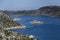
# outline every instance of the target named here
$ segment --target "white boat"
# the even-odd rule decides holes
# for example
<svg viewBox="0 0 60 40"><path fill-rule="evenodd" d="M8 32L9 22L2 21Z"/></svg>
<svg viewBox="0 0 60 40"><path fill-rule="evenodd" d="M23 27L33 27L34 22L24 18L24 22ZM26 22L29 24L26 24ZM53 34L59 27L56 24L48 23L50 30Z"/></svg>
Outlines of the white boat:
<svg viewBox="0 0 60 40"><path fill-rule="evenodd" d="M43 24L43 22L38 20L34 20L29 23L33 24Z"/></svg>

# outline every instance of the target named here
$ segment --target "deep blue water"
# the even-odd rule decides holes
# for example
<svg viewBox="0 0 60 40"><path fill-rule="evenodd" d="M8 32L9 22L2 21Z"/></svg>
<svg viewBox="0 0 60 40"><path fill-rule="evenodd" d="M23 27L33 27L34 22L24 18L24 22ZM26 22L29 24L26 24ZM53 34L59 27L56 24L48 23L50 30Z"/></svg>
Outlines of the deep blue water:
<svg viewBox="0 0 60 40"><path fill-rule="evenodd" d="M24 29L17 29L11 30L17 32L24 34L33 35L39 40L60 40L60 18L56 17L52 17L42 16L20 16L12 15L14 16L10 16L14 18L17 17L21 19L22 20L17 21L17 22L26 26L28 27ZM40 20L44 22L43 24L39 24L35 25L30 24L29 22L33 20Z"/></svg>

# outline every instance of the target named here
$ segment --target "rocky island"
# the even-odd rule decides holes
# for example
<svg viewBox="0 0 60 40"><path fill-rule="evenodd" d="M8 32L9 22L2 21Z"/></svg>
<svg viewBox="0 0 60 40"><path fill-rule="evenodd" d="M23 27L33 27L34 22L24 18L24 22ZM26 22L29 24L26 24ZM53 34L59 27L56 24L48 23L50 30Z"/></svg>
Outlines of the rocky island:
<svg viewBox="0 0 60 40"><path fill-rule="evenodd" d="M32 24L43 24L43 22L39 20L33 20L29 23Z"/></svg>
<svg viewBox="0 0 60 40"><path fill-rule="evenodd" d="M11 18L3 12L0 12L0 40L34 40L34 36L31 37L31 35L25 35L15 32L9 30L9 29L16 28L26 28L24 26L20 24L15 21L14 22L12 18Z"/></svg>

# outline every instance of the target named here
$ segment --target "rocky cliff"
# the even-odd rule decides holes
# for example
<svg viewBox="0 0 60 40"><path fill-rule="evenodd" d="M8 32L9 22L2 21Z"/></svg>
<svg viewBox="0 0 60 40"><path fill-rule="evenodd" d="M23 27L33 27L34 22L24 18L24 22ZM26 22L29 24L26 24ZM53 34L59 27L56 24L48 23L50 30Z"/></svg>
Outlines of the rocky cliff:
<svg viewBox="0 0 60 40"><path fill-rule="evenodd" d="M15 25L17 27L18 26L22 27L22 25L21 25L15 21L14 22L12 18L11 18L3 12L0 12L0 40L34 40L34 38L29 37L32 35L25 35L15 32L12 31L5 28L9 28L13 27L14 29Z"/></svg>
<svg viewBox="0 0 60 40"><path fill-rule="evenodd" d="M7 15L3 12L0 12L0 25L4 27L5 28L17 27L17 26L21 27L24 26L20 24L15 21L14 22L12 18L9 18L11 17Z"/></svg>

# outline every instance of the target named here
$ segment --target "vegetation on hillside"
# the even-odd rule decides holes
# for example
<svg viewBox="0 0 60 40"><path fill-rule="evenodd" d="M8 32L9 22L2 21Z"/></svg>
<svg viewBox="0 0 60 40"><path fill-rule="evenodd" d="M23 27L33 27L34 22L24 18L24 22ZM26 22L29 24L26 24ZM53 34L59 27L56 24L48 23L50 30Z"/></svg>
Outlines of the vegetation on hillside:
<svg viewBox="0 0 60 40"><path fill-rule="evenodd" d="M9 17L9 16L2 12L0 12L0 40L34 40L34 38L30 38L29 39L30 35L23 35L16 32L13 32L9 30L5 29L6 28L14 27L17 26L21 26L19 27L23 26L21 25L15 21L13 21L13 19Z"/></svg>
<svg viewBox="0 0 60 40"><path fill-rule="evenodd" d="M25 10L19 11L21 10L17 11L5 11L7 10L3 11L1 12L3 12L9 15L9 14L13 14L24 15L37 15L41 16L39 15L48 16L60 16L60 6L46 6L42 7L38 8L40 9L34 10L27 10L29 11Z"/></svg>

